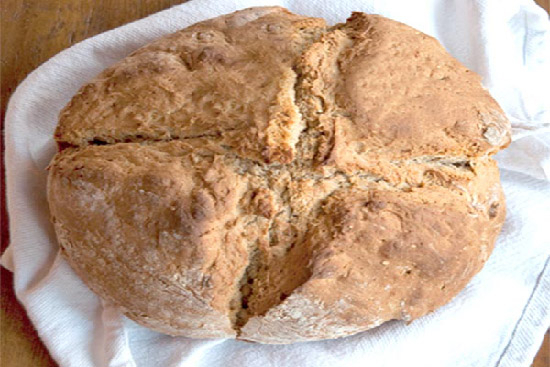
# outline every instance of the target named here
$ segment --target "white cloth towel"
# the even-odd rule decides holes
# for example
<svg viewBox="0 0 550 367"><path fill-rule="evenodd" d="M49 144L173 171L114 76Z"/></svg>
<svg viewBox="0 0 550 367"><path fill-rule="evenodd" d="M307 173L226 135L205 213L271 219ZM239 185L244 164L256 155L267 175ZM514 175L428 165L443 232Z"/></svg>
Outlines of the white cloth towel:
<svg viewBox="0 0 550 367"><path fill-rule="evenodd" d="M11 244L2 259L4 265L14 272L16 293L53 357L62 366L133 366L191 366L195 367L294 366L308 367L399 366L443 367L448 366L528 366L539 347L550 322L550 24L547 14L531 0L341 0L283 0L277 1L195 0L86 40L57 55L28 76L12 96L6 118L6 156L8 209L10 220ZM370 331L342 339L282 346L254 344L232 340L194 340L181 337L173 338L146 329L126 319L111 305L105 304L84 285L58 253L58 247L49 216L45 189L47 173L45 169L56 150L52 136L59 111L79 88L102 70L148 42L199 21L246 7L260 5L282 5L297 13L325 18L331 23L344 21L352 11L378 13L408 24L438 38L449 52L470 68L482 75L484 84L503 107L513 123L514 139L510 147L498 156L508 209L507 219L493 254L484 268L450 304L409 324L393 321Z"/></svg>

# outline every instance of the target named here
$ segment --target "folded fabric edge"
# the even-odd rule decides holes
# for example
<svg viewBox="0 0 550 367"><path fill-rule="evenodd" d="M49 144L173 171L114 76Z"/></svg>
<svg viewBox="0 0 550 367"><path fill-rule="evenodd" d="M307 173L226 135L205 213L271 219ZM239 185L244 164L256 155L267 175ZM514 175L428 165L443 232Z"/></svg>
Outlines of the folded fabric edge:
<svg viewBox="0 0 550 367"><path fill-rule="evenodd" d="M15 271L14 270L13 249L11 245L8 245L8 246L3 253L0 258L0 265L7 269L8 270L13 273Z"/></svg>
<svg viewBox="0 0 550 367"><path fill-rule="evenodd" d="M123 324L123 316L118 307L108 301L101 299L102 310L101 317L101 325L102 329L101 342L102 348L101 353L104 364L110 366L112 365L128 367L136 367L136 363L131 352L129 345L129 340L127 332Z"/></svg>
<svg viewBox="0 0 550 367"><path fill-rule="evenodd" d="M550 310L547 308L550 303L550 255L546 261L534 287L530 298L513 330L508 343L505 347L497 361L495 367L527 366L531 364L541 345L546 332L550 327Z"/></svg>

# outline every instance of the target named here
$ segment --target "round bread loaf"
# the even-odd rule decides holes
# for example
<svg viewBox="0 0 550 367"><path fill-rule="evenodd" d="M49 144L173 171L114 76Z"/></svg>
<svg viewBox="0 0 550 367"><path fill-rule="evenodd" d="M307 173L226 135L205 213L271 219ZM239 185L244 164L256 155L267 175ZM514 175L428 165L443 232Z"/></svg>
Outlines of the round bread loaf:
<svg viewBox="0 0 550 367"><path fill-rule="evenodd" d="M506 213L498 169L491 156L510 142L510 127L502 111L480 83L480 78L449 55L435 39L403 24L375 15L355 13L345 22L328 28L323 20L296 15L279 7L248 9L197 24L142 47L83 87L61 113L55 136L60 148L49 168L48 195L52 218L63 255L92 290L118 306L130 319L160 332L197 338L234 338L265 343L286 343L342 337L363 331L392 319L410 321L436 309L454 297L481 268L491 252Z"/></svg>

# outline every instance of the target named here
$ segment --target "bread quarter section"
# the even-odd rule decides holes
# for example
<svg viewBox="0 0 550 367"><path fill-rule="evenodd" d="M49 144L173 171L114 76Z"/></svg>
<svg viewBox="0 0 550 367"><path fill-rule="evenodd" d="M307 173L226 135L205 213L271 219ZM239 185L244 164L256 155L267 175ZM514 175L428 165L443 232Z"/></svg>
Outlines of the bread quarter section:
<svg viewBox="0 0 550 367"><path fill-rule="evenodd" d="M237 167L224 157L201 149L207 144L172 141L152 144L128 143L63 150L51 164L48 193L52 218L64 256L92 289L122 308L127 316L153 329L170 334L194 337L234 337L233 321L240 304L240 281L248 264L250 247L265 236L268 225L240 210L240 201L250 187L249 176L236 173Z"/></svg>

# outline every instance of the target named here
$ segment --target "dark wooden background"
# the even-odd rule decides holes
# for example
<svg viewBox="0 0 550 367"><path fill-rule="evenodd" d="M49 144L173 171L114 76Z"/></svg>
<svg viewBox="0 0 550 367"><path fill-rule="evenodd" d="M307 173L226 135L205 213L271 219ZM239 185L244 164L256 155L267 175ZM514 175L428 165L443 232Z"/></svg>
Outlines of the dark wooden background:
<svg viewBox="0 0 550 367"><path fill-rule="evenodd" d="M1 22L1 110L2 132L6 106L10 95L27 74L54 55L79 41L185 1L181 0L0 0ZM0 334L0 367L56 366L38 337L23 309L17 301L12 290L13 282L11 273L2 267L0 277L1 287ZM5 194L3 156L4 149L2 138L1 188L1 251L3 252L8 243L8 220L5 209ZM550 342L547 334L545 341L534 363L534 367L550 367ZM548 12L550 0L537 0Z"/></svg>

